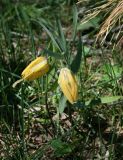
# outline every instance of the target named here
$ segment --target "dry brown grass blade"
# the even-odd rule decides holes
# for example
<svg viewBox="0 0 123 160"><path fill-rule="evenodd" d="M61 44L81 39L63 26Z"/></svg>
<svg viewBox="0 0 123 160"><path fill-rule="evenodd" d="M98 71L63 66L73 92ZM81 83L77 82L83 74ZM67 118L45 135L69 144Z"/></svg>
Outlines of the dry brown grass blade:
<svg viewBox="0 0 123 160"><path fill-rule="evenodd" d="M123 0L120 0L117 5L113 10L109 16L106 20L101 28L101 29L97 36L97 39L102 38L103 38L102 40L102 44L104 42L107 36L111 29L115 26L118 21L120 22L120 20L123 15Z"/></svg>
<svg viewBox="0 0 123 160"><path fill-rule="evenodd" d="M111 7L112 9L112 4L117 3L118 0L109 0L108 2L102 5L92 9L86 12L85 18L81 21L81 23L85 23L91 19L95 17L100 13L104 11L106 12L108 10L109 11ZM82 3L84 1L80 1L76 4Z"/></svg>

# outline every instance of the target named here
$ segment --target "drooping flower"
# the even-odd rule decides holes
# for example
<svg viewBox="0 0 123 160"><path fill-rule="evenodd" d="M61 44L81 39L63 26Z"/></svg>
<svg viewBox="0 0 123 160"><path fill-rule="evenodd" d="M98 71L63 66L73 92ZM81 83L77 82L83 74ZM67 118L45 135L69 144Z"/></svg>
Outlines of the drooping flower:
<svg viewBox="0 0 123 160"><path fill-rule="evenodd" d="M34 80L42 76L49 71L49 65L47 60L46 57L38 57L30 63L23 71L21 75L22 75L22 78L13 83L12 87L15 88L17 85L18 84L24 80Z"/></svg>
<svg viewBox="0 0 123 160"><path fill-rule="evenodd" d="M42 76L49 71L49 65L47 61L46 57L38 57L28 65L24 70L21 75L22 75L22 79L27 80L33 80L38 78Z"/></svg>
<svg viewBox="0 0 123 160"><path fill-rule="evenodd" d="M62 68L60 72L60 73L59 77L58 82L62 91L70 103L72 104L77 101L78 95L78 87L76 79L73 73L67 68Z"/></svg>

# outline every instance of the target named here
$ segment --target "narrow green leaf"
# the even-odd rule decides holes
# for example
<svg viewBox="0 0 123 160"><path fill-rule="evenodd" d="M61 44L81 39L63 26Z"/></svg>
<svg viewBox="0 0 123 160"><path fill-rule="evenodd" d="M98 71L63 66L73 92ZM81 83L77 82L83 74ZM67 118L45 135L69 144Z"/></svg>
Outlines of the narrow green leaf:
<svg viewBox="0 0 123 160"><path fill-rule="evenodd" d="M56 37L54 37L54 36L48 27L45 23L46 22L41 22L44 21L40 19L37 21L34 19L31 20L39 24L46 32L49 36L56 47L61 51L61 49L56 39Z"/></svg>
<svg viewBox="0 0 123 160"><path fill-rule="evenodd" d="M73 42L76 36L77 28L78 14L77 8L76 5L73 5L73 33L72 38L73 36Z"/></svg>
<svg viewBox="0 0 123 160"><path fill-rule="evenodd" d="M60 37L61 41L60 39L61 44L60 42L62 50L63 50L65 53L67 49L66 46L66 41L63 30L61 24L61 22L58 18L57 21L58 33Z"/></svg>
<svg viewBox="0 0 123 160"><path fill-rule="evenodd" d="M106 97L101 97L100 99L102 104L104 104L113 103L122 99L123 101L123 96L104 96ZM90 101L85 102L85 105L89 105L92 101L93 100L88 100Z"/></svg>
<svg viewBox="0 0 123 160"><path fill-rule="evenodd" d="M65 95L63 95L60 100L59 105L59 109L58 107L59 114L62 114L63 113L66 106L66 101L67 101L66 97L63 96Z"/></svg>
<svg viewBox="0 0 123 160"><path fill-rule="evenodd" d="M51 51L47 49L43 49L45 53L52 57L56 58L57 59L63 59L62 55L58 53Z"/></svg>
<svg viewBox="0 0 123 160"><path fill-rule="evenodd" d="M91 19L90 19L87 21L82 23L81 21L80 23L77 27L77 30L79 30L83 31L88 29L92 27L94 28L98 28L99 26L100 17L95 17Z"/></svg>
<svg viewBox="0 0 123 160"><path fill-rule="evenodd" d="M112 97L107 96L106 97L102 97L101 100L101 101L103 104L106 103L112 103L117 101L121 99L123 99L123 96L110 96Z"/></svg>
<svg viewBox="0 0 123 160"><path fill-rule="evenodd" d="M82 44L81 39L81 35L80 33L79 40L78 47L76 56L75 57L71 65L71 70L74 72L72 73L77 73L80 67L82 55Z"/></svg>

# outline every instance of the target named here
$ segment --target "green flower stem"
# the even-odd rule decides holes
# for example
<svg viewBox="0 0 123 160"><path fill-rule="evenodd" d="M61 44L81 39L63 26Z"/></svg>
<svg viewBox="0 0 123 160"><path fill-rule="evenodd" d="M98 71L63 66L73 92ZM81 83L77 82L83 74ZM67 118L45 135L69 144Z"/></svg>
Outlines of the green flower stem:
<svg viewBox="0 0 123 160"><path fill-rule="evenodd" d="M74 125L74 123L72 117L72 111L71 113L72 104L68 102L68 108L69 120L72 126Z"/></svg>
<svg viewBox="0 0 123 160"><path fill-rule="evenodd" d="M46 85L45 98L45 103L47 112L51 123L54 135L56 134L55 131L55 126L53 121L52 118L49 108L48 103L48 98L47 94L48 86L48 76L46 74Z"/></svg>
<svg viewBox="0 0 123 160"><path fill-rule="evenodd" d="M21 88L21 108L22 106L21 113L21 120L20 118L21 122L21 131L22 145L22 159L25 160L25 141L24 137L25 139L24 130L24 87L22 83Z"/></svg>

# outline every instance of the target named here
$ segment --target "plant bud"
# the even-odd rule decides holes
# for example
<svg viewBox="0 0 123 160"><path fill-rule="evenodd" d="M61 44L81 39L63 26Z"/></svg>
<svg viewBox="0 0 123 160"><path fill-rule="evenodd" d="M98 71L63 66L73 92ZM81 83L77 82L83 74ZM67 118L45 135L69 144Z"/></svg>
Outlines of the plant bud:
<svg viewBox="0 0 123 160"><path fill-rule="evenodd" d="M62 68L60 72L59 78L58 81L59 84L61 89L68 100L71 104L72 104L77 101L78 95L78 89L77 82L74 75L73 74L68 68Z"/></svg>

